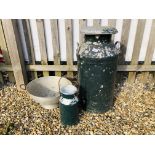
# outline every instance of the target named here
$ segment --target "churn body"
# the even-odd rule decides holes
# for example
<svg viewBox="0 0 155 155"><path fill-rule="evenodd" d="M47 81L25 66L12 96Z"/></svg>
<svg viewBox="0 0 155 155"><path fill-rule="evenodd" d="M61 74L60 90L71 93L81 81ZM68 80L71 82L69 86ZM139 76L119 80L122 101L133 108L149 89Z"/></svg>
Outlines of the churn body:
<svg viewBox="0 0 155 155"><path fill-rule="evenodd" d="M66 126L67 125L74 125L78 123L79 122L79 118L78 113L79 115L78 103L78 99L75 95L76 91L77 91L76 87L75 87L71 85L67 85L69 86L62 87L60 91L61 96L60 99L60 113L61 123Z"/></svg>
<svg viewBox="0 0 155 155"><path fill-rule="evenodd" d="M115 29L111 29L110 33L108 32L104 32L103 30L93 31L91 28L89 32L89 30L84 31L85 33L85 43L89 45L83 45L86 47L80 47L79 52L77 55L78 59L78 77L80 86L79 91L80 97L80 101L84 110L91 112L97 113L101 113L106 111L110 109L113 105L113 101L114 89L116 73L117 65L118 53L119 53L115 46L113 42L111 42L111 35L117 32L117 30ZM109 30L107 27L104 29ZM94 35L92 34L94 31ZM98 32L97 34L95 33Z"/></svg>

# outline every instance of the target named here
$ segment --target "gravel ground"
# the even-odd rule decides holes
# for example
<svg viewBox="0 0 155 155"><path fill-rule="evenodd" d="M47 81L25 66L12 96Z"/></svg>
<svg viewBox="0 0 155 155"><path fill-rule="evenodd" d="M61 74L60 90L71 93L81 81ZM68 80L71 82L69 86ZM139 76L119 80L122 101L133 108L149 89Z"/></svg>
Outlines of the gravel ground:
<svg viewBox="0 0 155 155"><path fill-rule="evenodd" d="M145 85L137 80L134 84L130 84L126 82L123 84L118 86L115 90L115 101L113 109L105 113L101 114L92 114L84 112L80 113L80 122L78 125L64 128L60 123L59 108L52 110L46 110L41 107L36 103L30 99L26 92L18 92L15 85L8 86L0 90L0 134L14 134L18 135L29 134L33 135L34 134L44 135L53 134L64 134L68 135L73 134L79 135L95 134L112 135L119 134L123 135L134 134L155 134L155 88L153 83L149 82Z"/></svg>

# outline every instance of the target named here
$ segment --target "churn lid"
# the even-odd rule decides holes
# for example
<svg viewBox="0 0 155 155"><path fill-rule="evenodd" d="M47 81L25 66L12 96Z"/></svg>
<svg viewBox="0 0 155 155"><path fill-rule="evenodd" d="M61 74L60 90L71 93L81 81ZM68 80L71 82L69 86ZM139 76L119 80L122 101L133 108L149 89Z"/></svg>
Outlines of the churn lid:
<svg viewBox="0 0 155 155"><path fill-rule="evenodd" d="M81 33L89 35L95 35L110 34L116 34L118 32L116 28L107 26L102 26L104 27L97 27L99 28L93 27L88 27L81 29Z"/></svg>
<svg viewBox="0 0 155 155"><path fill-rule="evenodd" d="M112 57L119 54L120 50L116 48L116 47L114 43L109 41L103 40L97 39L99 40L86 40L79 48L79 49L78 53L81 59L83 57L88 58L101 58ZM81 30L81 33L85 35L92 35L96 36L101 35L109 35L116 34L118 32L116 28L107 26L103 26L105 27L88 27Z"/></svg>

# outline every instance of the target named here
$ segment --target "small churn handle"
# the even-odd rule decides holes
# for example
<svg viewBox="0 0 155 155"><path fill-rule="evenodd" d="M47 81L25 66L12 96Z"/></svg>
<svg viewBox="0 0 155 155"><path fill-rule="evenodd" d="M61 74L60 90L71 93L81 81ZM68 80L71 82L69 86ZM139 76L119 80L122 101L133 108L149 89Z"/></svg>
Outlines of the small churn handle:
<svg viewBox="0 0 155 155"><path fill-rule="evenodd" d="M63 77L64 76L60 77L59 81L58 81L59 93L60 91L60 82Z"/></svg>

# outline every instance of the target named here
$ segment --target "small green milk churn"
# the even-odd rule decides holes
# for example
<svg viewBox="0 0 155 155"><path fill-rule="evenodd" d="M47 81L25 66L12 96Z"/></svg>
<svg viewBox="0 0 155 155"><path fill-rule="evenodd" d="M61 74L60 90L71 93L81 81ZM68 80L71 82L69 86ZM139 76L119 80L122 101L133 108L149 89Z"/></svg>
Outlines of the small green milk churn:
<svg viewBox="0 0 155 155"><path fill-rule="evenodd" d="M60 94L61 96L59 102L60 100L60 113L61 123L66 126L67 125L74 125L78 123L79 121L79 114L78 116L79 112L78 99L75 94L77 92L77 88L75 86L71 85L69 85L62 87L60 90Z"/></svg>
<svg viewBox="0 0 155 155"><path fill-rule="evenodd" d="M117 30L115 28L107 27L102 27L97 29L89 27L84 29L80 32L83 34L84 38L84 42L80 45L78 50L77 51L78 65L78 69L79 91L79 96L80 102L82 105L83 109L89 112L97 113L101 113L106 111L110 109L113 105L113 98L115 81L118 55L120 50L119 49L120 45L118 41L115 45L112 41L112 35L117 33Z"/></svg>

